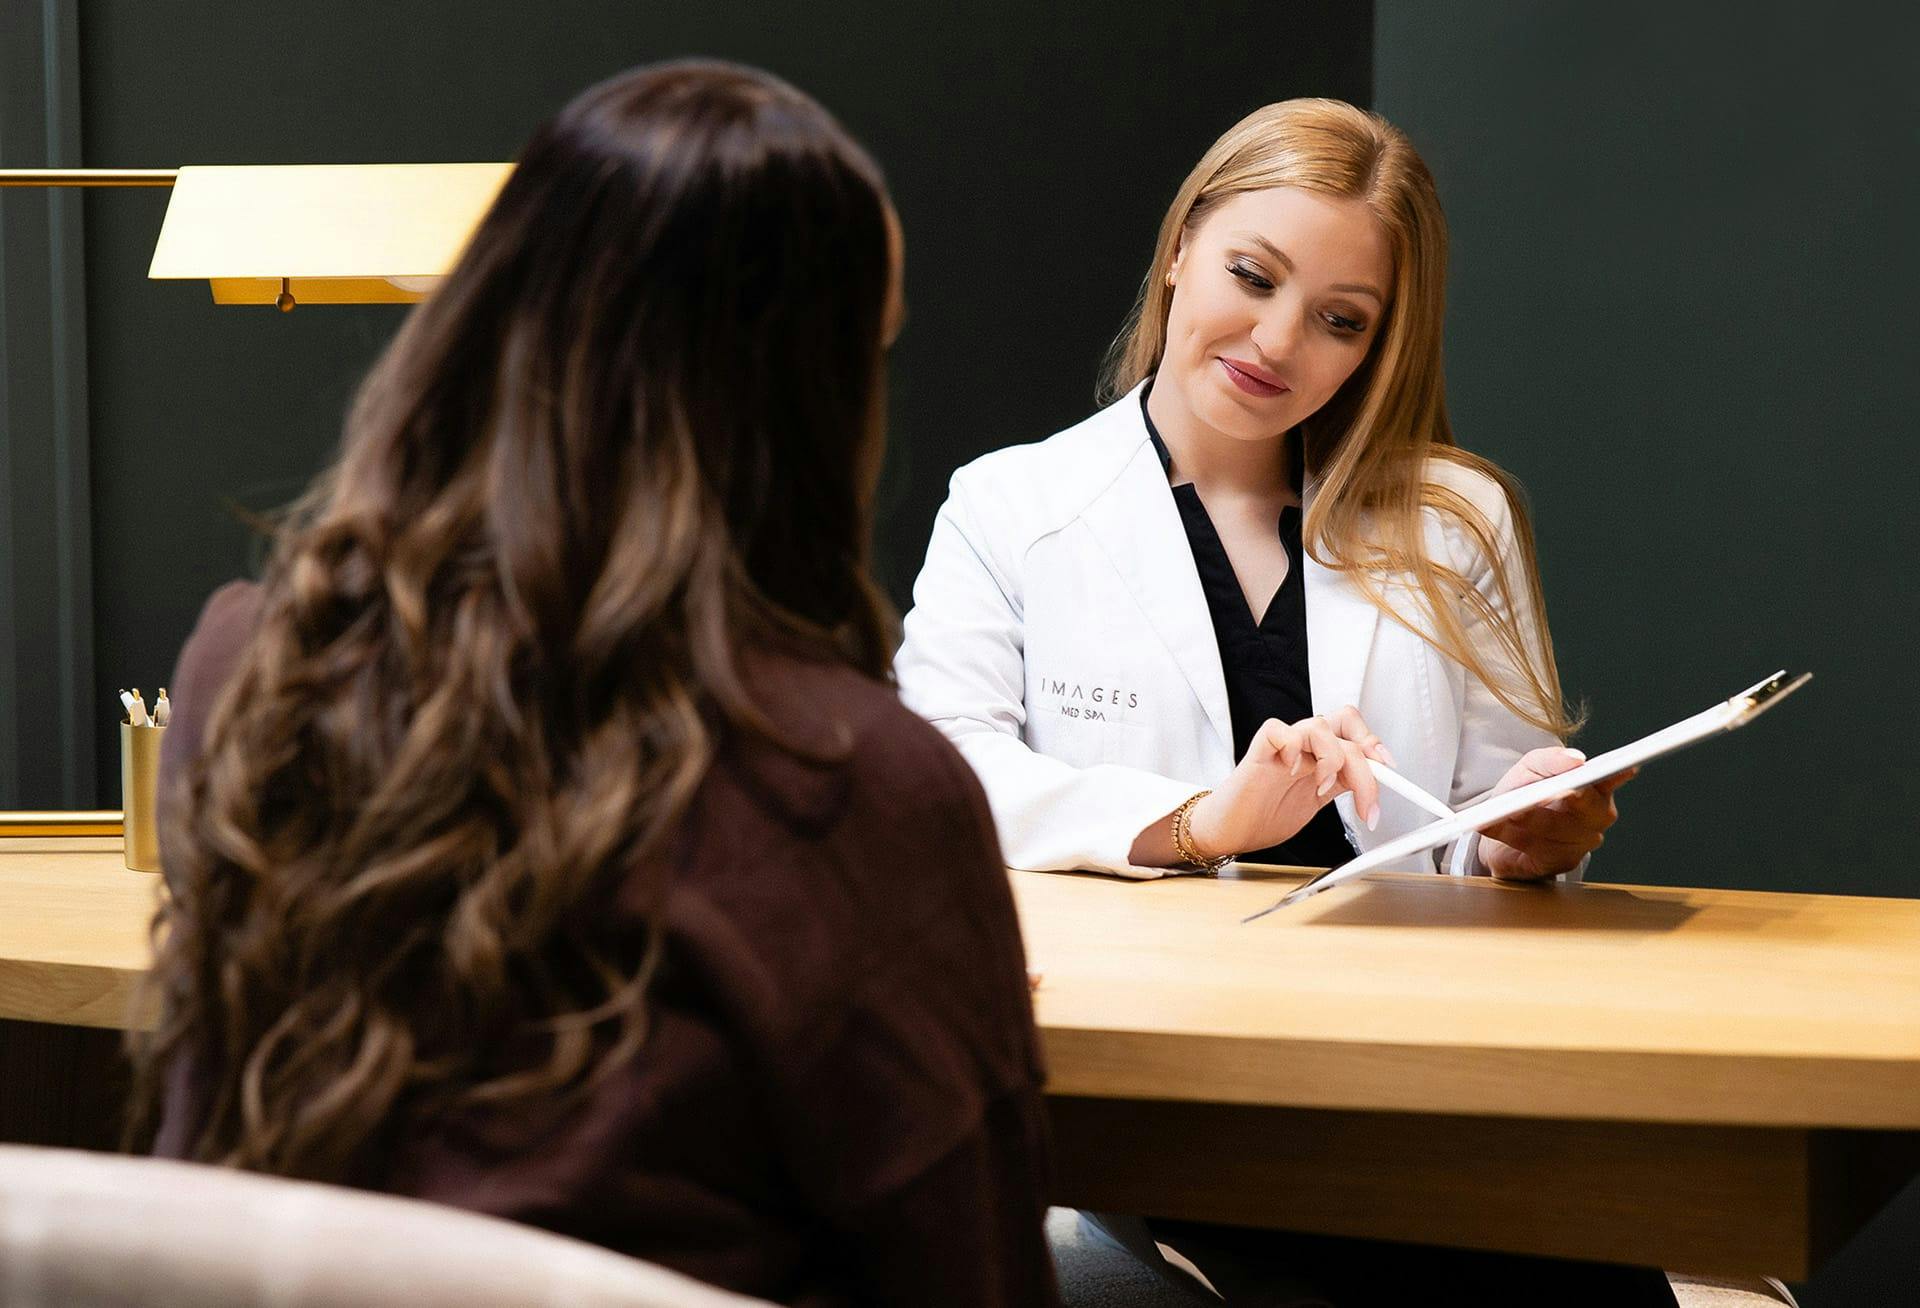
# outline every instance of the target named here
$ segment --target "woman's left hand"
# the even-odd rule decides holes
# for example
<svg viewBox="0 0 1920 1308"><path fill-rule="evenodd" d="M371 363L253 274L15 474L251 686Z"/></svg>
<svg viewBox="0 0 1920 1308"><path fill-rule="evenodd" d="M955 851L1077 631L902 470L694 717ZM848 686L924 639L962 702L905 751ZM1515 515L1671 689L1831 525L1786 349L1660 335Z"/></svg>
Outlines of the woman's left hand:
<svg viewBox="0 0 1920 1308"><path fill-rule="evenodd" d="M1603 843L1604 833L1619 817L1612 793L1638 773L1636 768L1493 824L1483 831L1478 858L1497 879L1538 880L1572 870L1594 849ZM1581 753L1560 746L1530 751L1515 764L1490 793L1490 797L1578 767L1586 760Z"/></svg>

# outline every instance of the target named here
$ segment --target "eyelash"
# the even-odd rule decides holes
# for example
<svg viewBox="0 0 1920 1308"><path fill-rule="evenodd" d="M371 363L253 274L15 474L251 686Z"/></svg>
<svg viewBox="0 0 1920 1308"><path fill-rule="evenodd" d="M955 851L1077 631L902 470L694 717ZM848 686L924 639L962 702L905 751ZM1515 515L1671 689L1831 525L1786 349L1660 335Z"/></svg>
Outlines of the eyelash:
<svg viewBox="0 0 1920 1308"><path fill-rule="evenodd" d="M1274 284L1249 266L1241 263L1233 263L1228 266L1228 271L1248 285L1262 291L1274 290Z"/></svg>
<svg viewBox="0 0 1920 1308"><path fill-rule="evenodd" d="M1263 293L1274 289L1273 283L1248 265L1236 262L1228 265L1227 271L1242 282L1251 293ZM1364 322L1336 314L1326 314L1321 316L1335 334L1349 336L1362 334L1367 328Z"/></svg>

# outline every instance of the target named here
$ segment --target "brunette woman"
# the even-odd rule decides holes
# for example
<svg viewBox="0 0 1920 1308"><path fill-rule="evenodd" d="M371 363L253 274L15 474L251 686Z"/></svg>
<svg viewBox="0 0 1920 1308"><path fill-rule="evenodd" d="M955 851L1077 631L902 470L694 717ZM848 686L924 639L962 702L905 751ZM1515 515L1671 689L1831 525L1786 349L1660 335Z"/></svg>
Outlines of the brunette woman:
<svg viewBox="0 0 1920 1308"><path fill-rule="evenodd" d="M884 351L900 318L901 239L877 167L818 104L767 74L720 64L642 68L590 89L537 131L454 271L406 323L358 396L337 466L282 531L264 581L226 587L211 600L176 672L164 848L172 896L158 923L160 1024L136 1053L163 1154L438 1199L590 1239L739 1291L791 1303L1031 1304L1055 1295L1043 1236L1041 1080L1019 937L987 806L958 753L899 705L889 682L890 618L867 573L868 509L881 451Z"/></svg>

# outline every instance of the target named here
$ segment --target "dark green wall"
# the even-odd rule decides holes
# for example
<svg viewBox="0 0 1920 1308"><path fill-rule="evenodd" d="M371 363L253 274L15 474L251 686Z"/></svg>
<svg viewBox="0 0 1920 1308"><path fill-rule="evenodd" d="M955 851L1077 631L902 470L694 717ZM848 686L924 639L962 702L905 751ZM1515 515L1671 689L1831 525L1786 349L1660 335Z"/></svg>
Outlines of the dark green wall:
<svg viewBox="0 0 1920 1308"><path fill-rule="evenodd" d="M1920 592L1908 580L1920 538L1915 418L1920 392L1911 324L1920 293L1915 261L1920 167L1920 29L1911 6L1673 6L1383 0L1377 7L1376 106L1412 134L1437 174L1454 239L1448 379L1460 439L1522 475L1533 495L1556 641L1568 686L1591 701L1590 747L1621 742L1784 665L1816 672L1813 686L1739 735L1658 764L1621 793L1623 818L1593 866L1599 879L1902 896L1919 894L1920 772L1912 744L1920 707L1911 654L1920 623ZM1882 1308L1919 1302L1920 1185L1887 1209L1799 1292L1804 1308Z"/></svg>
<svg viewBox="0 0 1920 1308"><path fill-rule="evenodd" d="M1919 893L1920 764L1913 747L1920 688L1911 671L1920 593L1907 579L1920 546L1914 420L1920 388L1910 325L1916 301L1917 31L1912 17L1895 27L1855 6L1540 5L1517 0L1448 6L1391 0L1377 7L1376 105L1413 135L1437 174L1453 235L1448 379L1459 439L1522 475L1533 496L1551 615L1566 683L1592 706L1588 748L1621 743L1782 667L1813 670L1815 684L1743 733L1659 764L1621 793L1623 817L1593 869L1608 880L1908 896Z"/></svg>
<svg viewBox="0 0 1920 1308"><path fill-rule="evenodd" d="M1160 217L1184 171L1218 132L1259 103L1300 93L1368 98L1372 6L1328 0L1286 6L1297 40L1275 43L1269 3L1214 4L1203 25L1172 5L660 4L366 3L301 6L87 0L79 23L86 164L165 167L182 163L482 160L508 158L533 125L585 84L637 62L694 53L760 63L816 94L867 142L888 172L907 233L910 324L895 353L891 448L877 548L883 580L904 600L950 470L985 449L1045 435L1090 410L1097 365L1139 283ZM112 684L162 681L205 593L251 565L250 544L228 507L266 508L291 498L329 454L355 381L400 321L397 308L213 309L203 286L145 281L165 194L91 193L86 202L97 654L100 802L117 803L116 751L108 743Z"/></svg>
<svg viewBox="0 0 1920 1308"><path fill-rule="evenodd" d="M1816 687L1745 735L1661 764L1622 794L1625 817L1595 868L1606 879L1910 895L1920 773L1907 742L1920 702L1906 656L1920 615L1905 573L1914 548L1915 291L1916 31L1857 6L1672 7L1396 0L1369 3L1056 5L344 3L322 6L0 0L8 74L41 61L32 34L78 17L47 94L78 94L83 163L97 166L507 158L534 123L585 83L644 60L699 52L761 63L816 93L868 142L889 172L908 233L911 324L899 347L879 555L885 581L903 599L949 469L981 450L1050 432L1088 408L1096 363L1134 291L1165 201L1199 150L1245 109L1293 94L1370 98L1411 132L1437 171L1456 239L1448 375L1461 439L1520 473L1533 492L1555 629L1569 687L1592 703L1591 748L1629 738L1783 664L1815 670ZM91 516L92 583L99 791L67 802L117 804L111 686L162 680L205 592L254 561L233 507L266 508L293 496L328 456L354 382L400 321L400 309L215 310L202 287L144 280L165 196L119 191L84 199L84 394L65 405ZM1911 1193L1807 1289L1808 1308L1911 1302L1911 1262L1892 1252L1920 1217ZM14 198L2 233L13 363L60 353L20 347L36 316L17 291L20 249L58 250L58 239L16 230ZM64 547L36 490L0 475L0 522L49 560ZM18 769L60 741L26 739L0 759L0 805L54 802L47 772ZM15 76L0 103L0 137L10 153L40 128ZM64 435L27 455L14 429L0 471L52 467ZM25 687L39 636L11 630L3 652ZM8 418L59 408L14 376ZM53 581L0 571L0 597L45 595ZM36 295L57 304L61 278L41 271Z"/></svg>

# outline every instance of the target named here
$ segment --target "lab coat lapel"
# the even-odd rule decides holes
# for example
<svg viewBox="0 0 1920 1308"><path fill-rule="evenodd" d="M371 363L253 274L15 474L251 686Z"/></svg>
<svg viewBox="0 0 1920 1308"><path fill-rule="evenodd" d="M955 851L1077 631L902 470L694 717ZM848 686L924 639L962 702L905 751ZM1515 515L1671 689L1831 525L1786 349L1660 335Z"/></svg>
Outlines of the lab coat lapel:
<svg viewBox="0 0 1920 1308"><path fill-rule="evenodd" d="M1133 414L1140 444L1116 481L1081 516L1130 591L1149 624L1180 667L1230 758L1233 752L1233 735L1223 669L1212 621L1182 521L1163 468L1139 420L1137 401L1128 399L1114 407Z"/></svg>

